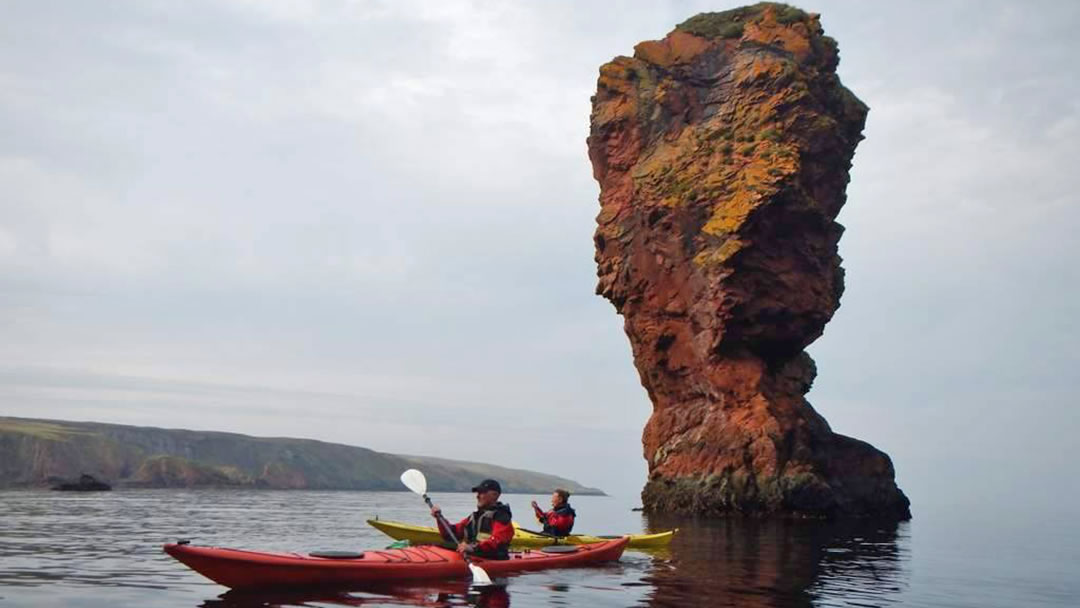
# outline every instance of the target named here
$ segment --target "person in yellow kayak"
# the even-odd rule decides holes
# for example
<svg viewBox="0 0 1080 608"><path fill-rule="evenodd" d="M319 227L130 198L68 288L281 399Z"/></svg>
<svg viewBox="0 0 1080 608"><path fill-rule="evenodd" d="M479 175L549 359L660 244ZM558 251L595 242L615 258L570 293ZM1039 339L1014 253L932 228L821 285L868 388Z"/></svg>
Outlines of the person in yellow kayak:
<svg viewBox="0 0 1080 608"><path fill-rule="evenodd" d="M551 496L552 511L543 512L535 500L531 503L537 519L543 526L544 533L556 536L566 536L571 533L576 517L576 511L570 506L568 501L570 494L567 490L558 487Z"/></svg>
<svg viewBox="0 0 1080 608"><path fill-rule="evenodd" d="M485 479L471 490L476 493L477 510L456 524L451 524L453 535L444 525L445 519L441 517L441 508L434 504L431 509L432 516L436 518L441 536L449 541L455 538L459 540L458 548L459 552L491 559L509 559L509 546L514 534L511 511L508 505L500 502L501 485L493 479ZM491 535L487 539L478 542L478 536L481 532Z"/></svg>

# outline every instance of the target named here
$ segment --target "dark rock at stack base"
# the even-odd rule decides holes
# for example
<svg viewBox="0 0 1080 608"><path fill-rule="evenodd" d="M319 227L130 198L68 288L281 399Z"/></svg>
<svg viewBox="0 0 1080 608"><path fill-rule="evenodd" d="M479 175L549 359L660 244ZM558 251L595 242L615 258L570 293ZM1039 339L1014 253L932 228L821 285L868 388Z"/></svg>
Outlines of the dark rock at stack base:
<svg viewBox="0 0 1080 608"><path fill-rule="evenodd" d="M783 4L763 4L690 18L662 40L638 43L633 57L619 57L601 67L587 147L601 192L595 239L599 281L597 289L623 315L637 370L655 408L642 437L650 474L642 495L644 510L725 515L910 518L909 501L896 485L890 457L867 443L835 433L805 399L817 370L804 349L818 337L838 306L844 282L837 245L843 229L835 220L845 200L848 171L869 110L836 77L838 54L835 41L824 35L817 16Z"/></svg>

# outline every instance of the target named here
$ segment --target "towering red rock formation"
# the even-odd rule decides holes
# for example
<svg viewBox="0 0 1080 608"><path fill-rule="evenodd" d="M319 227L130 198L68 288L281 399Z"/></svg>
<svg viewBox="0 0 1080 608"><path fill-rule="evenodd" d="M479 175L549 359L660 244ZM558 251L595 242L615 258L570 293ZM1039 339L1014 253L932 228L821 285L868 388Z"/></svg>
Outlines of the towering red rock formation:
<svg viewBox="0 0 1080 608"><path fill-rule="evenodd" d="M909 518L908 500L896 485L889 456L862 441L836 434L804 398L817 371L804 348L819 336L838 306L844 283L837 247L843 228L834 220L844 202L849 169L868 108L838 81L836 41L824 36L817 16L782 4L762 3L750 7L692 17L662 40L638 43L633 58L619 57L602 67L593 104L588 149L601 190L596 243L599 283L597 289L623 316L639 373L655 409L642 436L651 476L641 496L647 511Z"/></svg>

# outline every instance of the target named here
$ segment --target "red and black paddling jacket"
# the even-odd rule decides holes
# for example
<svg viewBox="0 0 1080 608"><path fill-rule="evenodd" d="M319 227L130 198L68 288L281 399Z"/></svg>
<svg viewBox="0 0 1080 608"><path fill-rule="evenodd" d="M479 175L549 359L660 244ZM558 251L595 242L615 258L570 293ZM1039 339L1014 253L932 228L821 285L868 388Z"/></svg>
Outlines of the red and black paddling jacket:
<svg viewBox="0 0 1080 608"><path fill-rule="evenodd" d="M576 513L574 509L570 507L569 503L565 503L545 513L538 506L534 508L537 519L543 526L543 532L558 536L566 536L570 534L574 524Z"/></svg>
<svg viewBox="0 0 1080 608"><path fill-rule="evenodd" d="M474 553L480 556L498 559L508 559L509 546L514 534L511 511L509 506L497 501L492 505L476 511L456 524L452 524L454 535L457 539L470 543L474 543ZM439 523L439 530L445 540L452 539L440 518ZM477 542L478 533L486 533L490 535L487 539Z"/></svg>

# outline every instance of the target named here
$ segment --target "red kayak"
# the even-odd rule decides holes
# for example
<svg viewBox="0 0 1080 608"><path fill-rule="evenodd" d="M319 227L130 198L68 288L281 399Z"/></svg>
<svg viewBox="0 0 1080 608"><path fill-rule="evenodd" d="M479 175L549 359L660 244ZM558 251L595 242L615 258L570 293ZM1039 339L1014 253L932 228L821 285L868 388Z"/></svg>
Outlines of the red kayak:
<svg viewBox="0 0 1080 608"><path fill-rule="evenodd" d="M439 579L463 579L469 576L468 565L456 551L436 546L421 546L399 549L373 550L360 553L276 553L198 546L182 543L164 545L165 552L206 577L224 586L236 589L263 587L329 585ZM629 542L628 536L606 542L512 552L509 560L472 559L473 563L481 567L491 576L526 571L580 566L618 560Z"/></svg>

